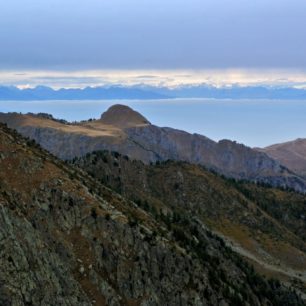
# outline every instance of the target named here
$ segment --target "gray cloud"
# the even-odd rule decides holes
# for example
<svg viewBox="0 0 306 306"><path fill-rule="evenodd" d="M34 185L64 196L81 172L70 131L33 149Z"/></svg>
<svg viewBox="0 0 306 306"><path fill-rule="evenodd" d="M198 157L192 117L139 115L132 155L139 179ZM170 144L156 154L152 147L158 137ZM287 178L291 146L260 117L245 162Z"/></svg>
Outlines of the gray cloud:
<svg viewBox="0 0 306 306"><path fill-rule="evenodd" d="M24 0L21 5L20 0L12 0L1 3L0 20L0 69L41 69L64 70L101 69L190 69L247 67L256 68L297 68L306 70L306 2L302 0L264 0L249 1L241 0L210 0L206 1L200 0L114 0L110 1L92 0L85 1L75 0L49 0L45 1L35 0Z"/></svg>

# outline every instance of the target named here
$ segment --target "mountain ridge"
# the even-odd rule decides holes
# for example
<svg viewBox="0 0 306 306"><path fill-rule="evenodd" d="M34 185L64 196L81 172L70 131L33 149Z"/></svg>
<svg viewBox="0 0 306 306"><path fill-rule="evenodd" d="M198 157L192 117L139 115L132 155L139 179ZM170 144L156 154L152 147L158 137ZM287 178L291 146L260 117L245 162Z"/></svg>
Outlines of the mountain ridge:
<svg viewBox="0 0 306 306"><path fill-rule="evenodd" d="M224 140L216 142L204 136L170 128L159 127L152 124L140 114L125 106L112 106L116 113L109 116L113 111L105 111L110 121L96 120L83 121L78 123L67 123L45 117L32 115L8 114L0 113L0 121L7 123L9 127L16 129L22 134L33 139L55 155L63 159L70 159L97 150L105 150L116 151L147 163L171 159L180 160L203 165L229 177L259 181L281 187L288 187L300 192L306 192L306 181L266 154L229 140ZM129 116L135 118L130 120Z"/></svg>

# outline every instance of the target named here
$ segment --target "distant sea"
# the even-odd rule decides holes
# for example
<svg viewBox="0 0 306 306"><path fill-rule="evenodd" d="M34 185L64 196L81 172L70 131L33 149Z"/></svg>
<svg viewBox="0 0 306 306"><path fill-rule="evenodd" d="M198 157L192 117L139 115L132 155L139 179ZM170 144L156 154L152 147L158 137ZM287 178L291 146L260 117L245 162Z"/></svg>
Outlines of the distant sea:
<svg viewBox="0 0 306 306"><path fill-rule="evenodd" d="M0 101L0 112L19 112L24 113L31 112L35 113L40 112L51 113L54 117L72 121L76 121L99 117L108 107L114 104L122 104L130 106L144 115L153 124L181 129L189 132L202 134L214 140L229 139L248 145L252 147L257 146L261 147L298 138L306 138L306 101L296 100L292 101L286 100L231 100L197 99L174 99L166 100L147 100L143 101L133 100L71 101Z"/></svg>

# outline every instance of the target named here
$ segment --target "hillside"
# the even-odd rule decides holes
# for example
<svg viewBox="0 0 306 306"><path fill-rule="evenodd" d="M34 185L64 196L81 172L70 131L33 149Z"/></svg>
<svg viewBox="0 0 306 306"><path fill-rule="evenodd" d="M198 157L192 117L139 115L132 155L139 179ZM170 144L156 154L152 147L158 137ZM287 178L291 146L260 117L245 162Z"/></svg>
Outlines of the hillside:
<svg viewBox="0 0 306 306"><path fill-rule="evenodd" d="M186 224L174 223L175 228L170 228L134 203L125 199L80 171L55 158L31 141L28 141L3 125L0 125L0 218L1 222L0 235L0 305L214 305L306 305L293 291L287 289L277 281L263 279L238 255L232 252L219 238L193 219Z"/></svg>
<svg viewBox="0 0 306 306"><path fill-rule="evenodd" d="M216 142L204 136L196 134L190 134L186 132L170 128L161 128L152 124L140 114L123 105L115 105L102 115L100 120L91 120L72 124L50 118L46 116L12 114L0 114L0 122L6 122L10 128L15 129L23 135L31 138L38 142L41 146L62 159L71 159L77 156L83 156L87 153L98 150L105 150L116 151L147 163L171 159L184 161L205 166L229 177L265 182L276 186L289 187L301 192L306 192L306 181L264 153L258 151L232 141L226 140Z"/></svg>
<svg viewBox="0 0 306 306"><path fill-rule="evenodd" d="M284 143L277 144L261 149L262 152L264 152L276 160L277 160L285 166L301 176L306 177L306 139L296 139L296 140Z"/></svg>
<svg viewBox="0 0 306 306"><path fill-rule="evenodd" d="M211 230L220 234L231 247L240 253L257 266L258 271L293 284L301 282L301 288L305 293L306 285L306 196L295 193L249 183L226 179L204 169L203 167L182 162L170 161L153 165L146 165L141 162L129 159L116 153L100 152L95 152L79 159L75 159L72 163L85 170L97 180L107 185L128 198L134 201L171 227L176 227L172 222L185 224L189 220L195 219L204 226L208 225Z"/></svg>

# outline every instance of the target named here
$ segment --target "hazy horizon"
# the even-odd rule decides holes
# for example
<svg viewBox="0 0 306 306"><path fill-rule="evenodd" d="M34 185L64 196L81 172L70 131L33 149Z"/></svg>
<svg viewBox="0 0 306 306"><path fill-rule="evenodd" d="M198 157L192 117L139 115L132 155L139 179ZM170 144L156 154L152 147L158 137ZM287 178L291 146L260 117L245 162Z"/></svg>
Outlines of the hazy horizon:
<svg viewBox="0 0 306 306"><path fill-rule="evenodd" d="M219 88L227 88L231 86L261 86L284 88L306 89L306 28L306 0L286 0L255 1L233 0L224 1L212 0L168 1L154 0L140 1L136 0L88 1L69 0L65 1L56 0L50 1L26 0L22 6L18 0L13 0L2 3L0 14L1 38L0 59L0 85L13 86L24 89L42 85L54 88L77 88L118 85L127 86L164 86L172 88L176 86L205 84ZM211 106L206 102L200 107L186 99L174 108L170 102L154 102L155 108L149 109L148 101L138 103L127 101L129 105L136 105L152 122L203 134L214 139L228 138L252 146L261 146L306 136L305 100L276 102L247 100L236 102L217 101ZM67 108L72 102L36 102L1 102L0 111L13 110L20 112L43 111L53 113L56 117L85 119L103 111L106 102L88 101L73 105L71 109Z"/></svg>

